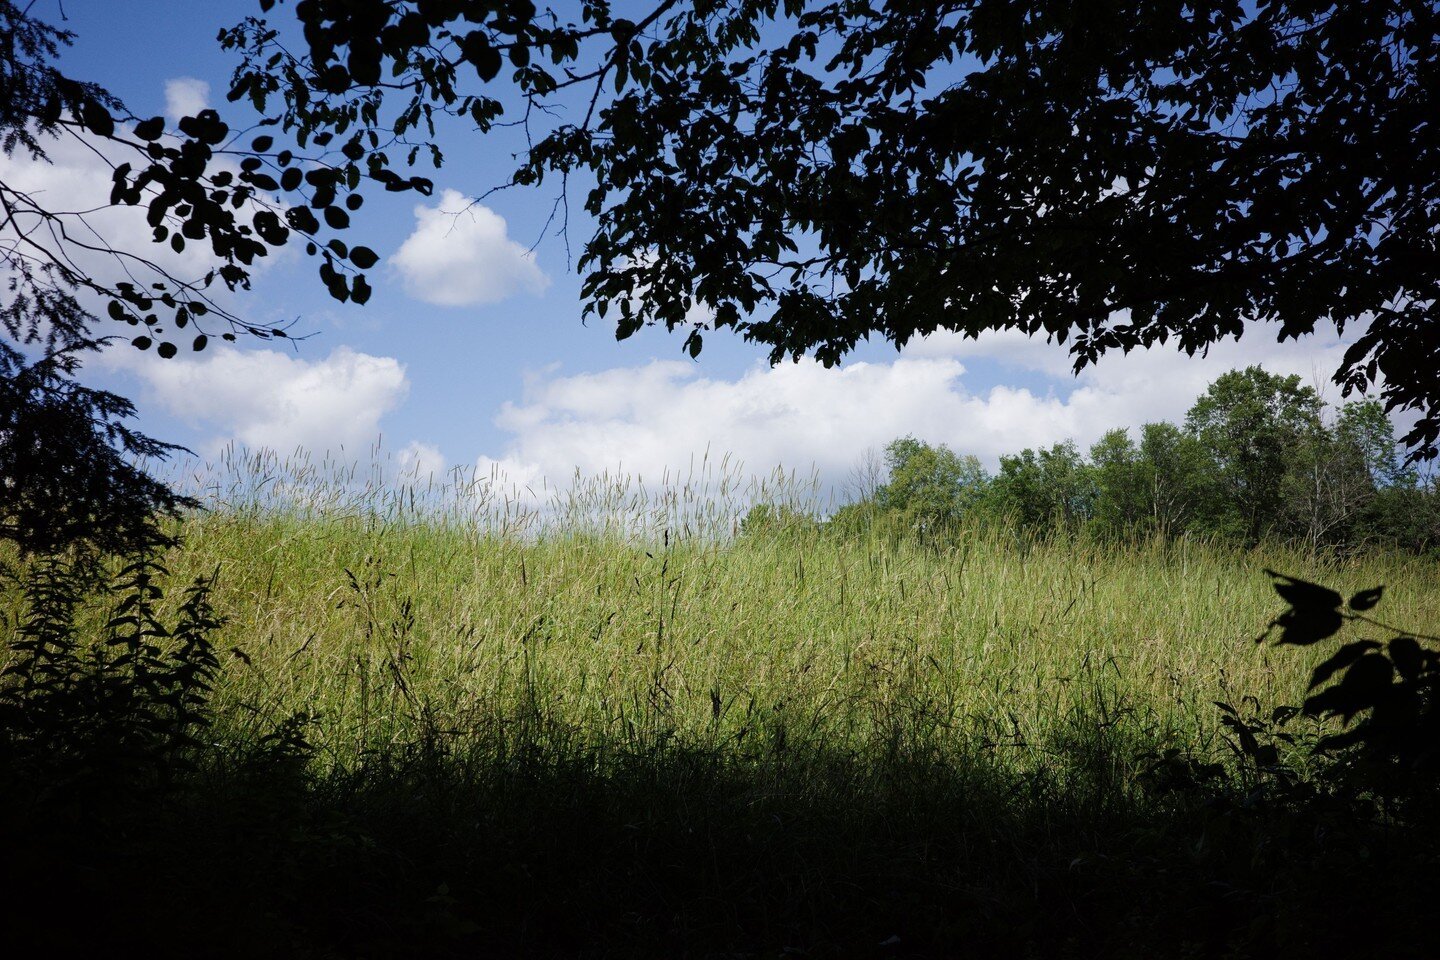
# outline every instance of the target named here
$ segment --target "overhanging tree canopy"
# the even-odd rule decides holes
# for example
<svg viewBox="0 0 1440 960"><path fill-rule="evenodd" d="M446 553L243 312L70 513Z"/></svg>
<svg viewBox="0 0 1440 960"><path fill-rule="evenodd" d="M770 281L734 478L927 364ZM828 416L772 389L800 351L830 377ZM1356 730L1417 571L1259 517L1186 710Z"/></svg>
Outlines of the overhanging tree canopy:
<svg viewBox="0 0 1440 960"><path fill-rule="evenodd" d="M937 330L1023 329L1069 343L1079 367L1110 350L1170 342L1191 353L1257 325L1288 339L1330 324L1359 335L1335 378L1348 391L1380 383L1387 406L1421 414L1405 441L1421 456L1440 453L1440 328L1434 321L1440 266L1439 10L1432 0L1156 2L1152 0L899 0L882 4L858 0L666 0L626 19L606 0L582 0L575 24L522 0L302 0L292 5L306 42L294 50L264 21L249 21L223 38L246 55L231 96L246 96L303 137L333 131L363 150L371 133L424 139L435 112L467 115L486 131L503 117L523 121L536 134L514 177L520 185L583 172L594 183L583 202L597 224L580 258L588 311L615 310L621 338L650 323L689 329L687 348L697 354L705 327L729 327L770 348L773 361L809 354L833 364L868 335L902 344ZM714 316L693 327L696 301Z"/></svg>
<svg viewBox="0 0 1440 960"><path fill-rule="evenodd" d="M137 461L160 458L175 450L126 426L134 407L121 396L81 387L74 378L82 359L105 343L96 311L130 331L132 344L169 359L183 347L201 351L212 336L286 336L284 328L247 322L229 308L223 292L248 288L252 269L271 250L298 238L320 262L320 275L334 297L364 302L371 291L362 273L379 259L371 250L336 237L362 202L362 186L428 190L428 180L397 175L387 164L388 142L374 137L363 154L323 149L335 135L318 131L306 141L315 147L310 154L275 148L273 136L234 130L211 109L183 118L170 130L162 117L134 117L102 86L65 75L55 61L72 36L37 17L34 4L0 0L0 152L45 164L56 141L66 137L112 168L111 206L142 207L154 241L177 254L196 244L207 250L212 266L197 277L184 275L153 248L115 241L76 198L29 191L7 175L0 178L0 415L0 541L12 541L24 552L53 552L84 544L107 550L127 550L156 540L155 516L192 503L144 473Z"/></svg>

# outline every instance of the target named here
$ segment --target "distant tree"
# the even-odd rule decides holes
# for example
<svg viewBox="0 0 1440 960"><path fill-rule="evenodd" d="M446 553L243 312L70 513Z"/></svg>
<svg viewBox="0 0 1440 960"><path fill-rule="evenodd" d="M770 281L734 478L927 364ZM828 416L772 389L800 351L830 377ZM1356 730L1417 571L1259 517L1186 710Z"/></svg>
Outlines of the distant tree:
<svg viewBox="0 0 1440 960"><path fill-rule="evenodd" d="M1275 528L1285 511L1285 479L1302 448L1321 428L1321 400L1312 388L1301 386L1299 376L1281 377L1255 366L1221 375L1187 412L1186 427L1199 440L1216 462L1221 495L1208 522L1218 532L1237 535L1253 543Z"/></svg>
<svg viewBox="0 0 1440 960"><path fill-rule="evenodd" d="M1178 535L1201 526L1203 519L1216 511L1219 492L1218 467L1201 442L1191 434L1168 422L1144 424L1141 433L1140 453L1150 526L1161 533Z"/></svg>
<svg viewBox="0 0 1440 960"><path fill-rule="evenodd" d="M1140 445L1136 445L1125 429L1109 430L1090 450L1091 476L1095 487L1091 523L1098 532L1112 535L1140 532L1182 534L1214 503L1214 464L1196 440L1172 424L1160 422L1142 425Z"/></svg>
<svg viewBox="0 0 1440 960"><path fill-rule="evenodd" d="M934 539L955 526L975 505L983 495L988 478L978 459L972 455L959 455L945 445L931 445L909 436L892 441L884 451L890 479L876 491L875 502L879 509L892 515L901 526L924 539Z"/></svg>
<svg viewBox="0 0 1440 960"><path fill-rule="evenodd" d="M837 537L847 539L863 537L878 533L888 533L892 527L886 516L877 506L874 500L866 498L843 504L834 511L826 521L824 528L826 532Z"/></svg>
<svg viewBox="0 0 1440 960"><path fill-rule="evenodd" d="M1148 494L1150 486L1140 452L1125 429L1114 429L1106 433L1091 447L1090 454L1095 491L1092 522L1097 530L1109 534L1131 532L1147 525L1150 517Z"/></svg>
<svg viewBox="0 0 1440 960"><path fill-rule="evenodd" d="M1028 448L1015 455L1001 456L999 472L990 485L986 502L992 512L1030 530L1075 529L1091 518L1096 494L1093 472L1072 442L1066 441L1038 451Z"/></svg>
<svg viewBox="0 0 1440 960"><path fill-rule="evenodd" d="M1400 473L1393 427L1380 404L1370 401L1346 403L1335 414L1333 425L1314 423L1296 446L1285 483L1286 508L1293 533L1314 547L1347 543L1355 540L1355 526L1382 488L1395 484Z"/></svg>
<svg viewBox="0 0 1440 960"><path fill-rule="evenodd" d="M1421 413L1405 441L1420 455L1435 456L1440 435L1440 123L1440 6L1429 0L1211 2L934 0L660 0L620 17L609 0L580 0L564 17L523 0L304 0L291 7L304 36L255 19L224 35L243 56L230 96L249 99L303 141L328 132L364 154L372 140L402 138L430 157L437 113L464 117L485 132L504 114L531 134L512 182L583 179L594 230L579 259L588 311L612 315L621 338L651 323L684 330L692 354L708 328L734 328L781 358L812 354L831 364L872 335L900 344L939 329L975 336L1010 327L1068 342L1079 365L1111 350L1171 342L1190 354L1254 326L1290 339L1329 324L1360 335L1334 376L1347 389L1377 386L1388 407ZM696 303L714 313L712 322L694 324Z"/></svg>
<svg viewBox="0 0 1440 960"><path fill-rule="evenodd" d="M875 447L869 447L861 455L848 474L845 487L845 492L851 502L856 502L873 500L886 478L886 467L883 453Z"/></svg>
<svg viewBox="0 0 1440 960"><path fill-rule="evenodd" d="M813 515L786 504L759 503L752 506L741 520L738 533L743 537L755 538L815 531L819 529L819 523Z"/></svg>
<svg viewBox="0 0 1440 960"><path fill-rule="evenodd" d="M1425 554L1440 553L1440 478L1408 472L1401 475L1391 484L1380 488L1356 522L1352 534L1352 543L1371 544Z"/></svg>
<svg viewBox="0 0 1440 960"><path fill-rule="evenodd" d="M1440 548L1440 492L1434 479L1403 460L1391 421L1378 401L1347 402L1333 411L1295 377L1277 376L1255 367L1222 374L1193 405L1184 428L1164 421L1141 426L1138 445L1125 428L1108 431L1091 446L1088 459L1070 442L1000 456L1000 472L990 478L976 459L905 436L885 447L888 480L873 485L874 494L843 506L827 520L827 530L843 535L881 531L894 536L938 537L966 515L1031 531L1084 530L1103 536L1204 534L1253 543L1269 537L1326 548L1351 549L1371 543L1422 552Z"/></svg>

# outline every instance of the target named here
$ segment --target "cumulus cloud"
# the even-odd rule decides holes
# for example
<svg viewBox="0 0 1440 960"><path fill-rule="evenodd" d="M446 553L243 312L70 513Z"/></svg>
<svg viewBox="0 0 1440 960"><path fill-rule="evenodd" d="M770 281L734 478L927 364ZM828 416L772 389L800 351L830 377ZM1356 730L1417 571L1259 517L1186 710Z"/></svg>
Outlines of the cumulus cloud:
<svg viewBox="0 0 1440 960"><path fill-rule="evenodd" d="M1206 385L1228 370L1257 364L1274 373L1299 376L1330 402L1342 399L1331 378L1340 365L1346 346L1364 331L1356 325L1343 340L1333 330L1297 340L1278 342L1272 328L1254 327L1240 340L1224 340L1212 345L1206 354L1189 356L1172 347L1159 346L1146 350L1107 354L1096 364L1073 376L1073 359L1065 347L1013 331L1001 331L972 340L953 333L938 333L907 347L901 356L916 358L950 358L973 364L993 363L1001 374L1021 372L1041 375L1073 404L1090 404L1113 411L1113 425L1127 426L1157 420L1179 421ZM1076 436L1088 440L1089 433Z"/></svg>
<svg viewBox="0 0 1440 960"><path fill-rule="evenodd" d="M537 263L533 254L508 237L506 220L485 206L471 203L457 191L445 189L435 206L422 204L415 207L416 227L389 262L401 278L408 293L419 301L441 306L471 306L498 302L523 291L539 295L550 282Z"/></svg>
<svg viewBox="0 0 1440 960"><path fill-rule="evenodd" d="M422 482L443 479L448 465L446 458L437 446L419 441L413 441L400 450L396 456L397 474L404 479Z"/></svg>
<svg viewBox="0 0 1440 960"><path fill-rule="evenodd" d="M378 441L381 417L404 402L409 386L403 365L393 358L373 356L340 346L323 359L307 360L276 350L241 350L224 346L191 359L165 360L122 347L107 351L102 360L108 367L128 369L144 383L144 400L211 434L202 453L213 454L230 442L287 453L299 448L316 453L345 451L356 456ZM405 454L415 466L433 467L439 450L419 445Z"/></svg>
<svg viewBox="0 0 1440 960"><path fill-rule="evenodd" d="M1107 430L1162 419L1178 421L1209 382L1227 370L1255 363L1323 384L1344 350L1336 338L1274 345L1260 337L1219 345L1205 358L1191 358L1165 348L1109 358L1075 378L1065 349L1004 335L979 341L929 342L886 363L857 362L829 371L814 362L754 367L735 380L704 377L695 364L673 361L566 376L552 370L533 376L522 400L504 405L495 423L512 437L504 450L480 460L480 467L531 483L564 481L577 469L587 475L615 469L654 481L667 470L683 469L698 456L729 454L743 462L745 473L764 477L780 466L805 474L813 468L827 487L838 488L863 454L907 433L975 455L993 467L1001 454L1072 439L1085 448ZM1023 369L1043 386L971 388L982 363L992 365L990 372Z"/></svg>
<svg viewBox="0 0 1440 960"><path fill-rule="evenodd" d="M166 81L165 86L166 116L173 122L184 116L196 116L209 105L210 86L208 82L190 77L178 77Z"/></svg>

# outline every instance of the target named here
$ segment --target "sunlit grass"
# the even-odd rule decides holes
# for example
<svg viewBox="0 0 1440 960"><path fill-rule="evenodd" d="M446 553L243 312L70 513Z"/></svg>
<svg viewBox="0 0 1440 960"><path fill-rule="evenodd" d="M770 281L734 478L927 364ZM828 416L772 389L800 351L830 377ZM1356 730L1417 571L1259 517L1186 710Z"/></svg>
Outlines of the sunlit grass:
<svg viewBox="0 0 1440 960"><path fill-rule="evenodd" d="M1401 556L1318 557L1276 546L1250 551L1199 541L1088 542L1070 537L1030 539L991 527L964 532L941 551L880 536L843 539L812 530L736 538L736 521L749 503L768 498L804 505L807 492L792 482L745 487L725 477L671 478L652 490L625 478L601 478L560 491L516 491L487 476L405 485L261 457L212 475L209 510L184 521L184 546L170 561L177 580L219 569L218 605L228 620L218 643L233 653L218 699L232 721L266 723L299 710L313 716L316 741L336 759L429 733L555 737L623 751L669 745L741 747L775 737L853 749L905 745L939 753L993 749L1013 763L1041 760L1080 710L1145 740L1214 745L1217 700L1252 696L1265 704L1299 702L1315 653L1253 642L1280 607L1263 569L1273 568L1350 590L1386 584L1383 617L1398 624L1431 624L1440 610L1440 576L1433 562Z"/></svg>

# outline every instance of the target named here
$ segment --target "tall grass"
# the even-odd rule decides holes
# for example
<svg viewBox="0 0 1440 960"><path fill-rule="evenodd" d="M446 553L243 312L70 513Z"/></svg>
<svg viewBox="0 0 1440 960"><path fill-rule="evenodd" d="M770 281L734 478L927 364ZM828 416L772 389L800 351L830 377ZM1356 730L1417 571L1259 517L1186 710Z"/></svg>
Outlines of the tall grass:
<svg viewBox="0 0 1440 960"><path fill-rule="evenodd" d="M1211 744L1218 726L1213 700L1252 696L1266 703L1298 703L1317 653L1254 643L1278 607L1264 567L1355 589L1387 584L1386 616L1400 623L1431 624L1440 610L1440 572L1433 563L1401 556L1323 557L1275 546L1249 551L1198 541L1089 542L1069 537L1029 538L991 527L962 531L943 551L882 537L839 538L805 528L737 539L735 520L754 499L805 500L794 484L744 488L723 476L658 488L606 476L543 498L504 491L486 477L398 486L263 457L230 463L228 475L212 476L209 510L188 517L173 571L180 582L220 569L216 605L227 620L220 644L237 655L221 690L221 703L258 709L257 723L301 709L314 717L318 742L339 759L428 731L545 734L630 750L669 742L713 746L777 736L845 747L921 743L939 752L985 745L1015 764L1036 763L1078 709L1105 711L1106 720L1147 739Z"/></svg>

